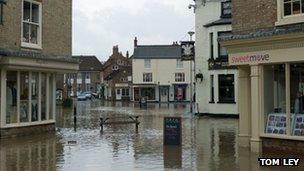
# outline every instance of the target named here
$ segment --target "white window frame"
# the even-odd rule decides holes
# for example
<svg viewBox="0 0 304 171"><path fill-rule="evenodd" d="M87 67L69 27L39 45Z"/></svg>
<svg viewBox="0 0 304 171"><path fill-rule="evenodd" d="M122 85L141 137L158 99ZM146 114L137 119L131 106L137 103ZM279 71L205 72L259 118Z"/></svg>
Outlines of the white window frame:
<svg viewBox="0 0 304 171"><path fill-rule="evenodd" d="M143 73L143 82L152 82L153 81L153 74L152 73ZM145 74L151 74L151 80L148 80L147 77L145 77ZM146 78L146 79L145 79Z"/></svg>
<svg viewBox="0 0 304 171"><path fill-rule="evenodd" d="M37 49L42 49L42 4L43 3L32 0L22 0L21 13L21 46L23 47ZM24 10L23 11L24 6L24 2L27 2L38 5L39 7L39 21L38 25L35 23L30 22L26 22L26 23L33 24L38 26L37 43L37 44L30 43L24 42L23 41L23 26L24 20L23 16Z"/></svg>
<svg viewBox="0 0 304 171"><path fill-rule="evenodd" d="M146 69L150 69L151 67L151 59L144 59L144 68Z"/></svg>
<svg viewBox="0 0 304 171"><path fill-rule="evenodd" d="M175 82L185 82L185 73L175 73Z"/></svg>
<svg viewBox="0 0 304 171"><path fill-rule="evenodd" d="M177 59L176 62L176 68L179 69L183 69L184 68L184 64L182 60L181 59Z"/></svg>
<svg viewBox="0 0 304 171"><path fill-rule="evenodd" d="M304 22L304 13L294 15L284 16L284 0L277 0L277 17L278 21L274 24L277 26L286 25L291 24L300 23Z"/></svg>

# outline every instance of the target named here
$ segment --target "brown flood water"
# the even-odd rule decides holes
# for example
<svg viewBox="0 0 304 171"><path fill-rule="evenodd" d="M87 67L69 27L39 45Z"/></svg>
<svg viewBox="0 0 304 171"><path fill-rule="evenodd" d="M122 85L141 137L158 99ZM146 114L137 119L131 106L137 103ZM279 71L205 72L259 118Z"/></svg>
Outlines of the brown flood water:
<svg viewBox="0 0 304 171"><path fill-rule="evenodd" d="M73 113L72 109L67 109L57 108L57 129L55 133L48 133L41 135L35 135L24 137L0 140L0 171L13 170L21 171L28 170L70 170L74 171L93 170L125 170L204 170L239 170L243 171L268 170L304 170L303 163L301 167L292 168L270 167L260 167L257 159L263 155L251 154L247 148L240 148L237 146L238 138L238 119L232 119L215 118L203 117L199 118L188 114L189 106L185 104L149 104L148 109L140 109L137 104L129 103L91 102L77 102L77 122L76 127L74 124ZM182 116L182 122L183 134L182 147L163 147L163 118L166 116ZM100 134L99 117L119 117L128 115L139 115L140 124L138 133L135 133L135 125L119 125L105 126L103 134ZM270 154L262 154L266 157ZM276 157L281 155L270 155Z"/></svg>

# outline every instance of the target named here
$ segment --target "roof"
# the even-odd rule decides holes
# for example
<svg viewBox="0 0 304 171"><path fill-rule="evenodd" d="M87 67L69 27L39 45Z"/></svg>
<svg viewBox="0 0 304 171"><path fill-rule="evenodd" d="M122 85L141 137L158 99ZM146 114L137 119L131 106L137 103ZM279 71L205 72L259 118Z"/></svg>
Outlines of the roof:
<svg viewBox="0 0 304 171"><path fill-rule="evenodd" d="M205 25L204 26L204 27L208 27L220 25L225 25L232 24L232 19L230 18L221 18L221 19L211 22Z"/></svg>
<svg viewBox="0 0 304 171"><path fill-rule="evenodd" d="M47 54L39 52L30 51L22 50L17 50L6 48L0 48L0 56L15 57L27 58L32 59L37 59L50 60L63 62L78 63L78 61L79 60L73 59L71 55L63 55L51 54Z"/></svg>
<svg viewBox="0 0 304 171"><path fill-rule="evenodd" d="M135 46L134 51L133 58L136 59L172 59L181 58L181 49L180 45L141 45L136 47Z"/></svg>
<svg viewBox="0 0 304 171"><path fill-rule="evenodd" d="M128 75L132 75L132 67L130 66L126 66L122 68L121 69L112 71L108 76L103 79L106 80L110 80L116 77L120 72L124 72Z"/></svg>
<svg viewBox="0 0 304 171"><path fill-rule="evenodd" d="M79 70L82 71L101 71L103 66L101 62L100 62L96 56L73 56L73 58L79 60L80 64L79 65Z"/></svg>
<svg viewBox="0 0 304 171"><path fill-rule="evenodd" d="M219 41L228 41L232 40L249 39L259 38L268 37L279 35L284 35L294 33L304 33L304 23L299 24L289 25L274 27L261 29L256 31L244 33L234 33L230 35L226 36L221 36L219 39Z"/></svg>

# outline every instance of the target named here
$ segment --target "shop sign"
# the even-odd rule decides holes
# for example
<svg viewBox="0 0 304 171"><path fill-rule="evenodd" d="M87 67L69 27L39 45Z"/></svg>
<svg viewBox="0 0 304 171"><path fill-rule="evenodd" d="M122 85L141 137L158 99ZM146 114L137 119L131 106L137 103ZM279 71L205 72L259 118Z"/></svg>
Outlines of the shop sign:
<svg viewBox="0 0 304 171"><path fill-rule="evenodd" d="M230 59L230 63L233 64L240 64L257 63L265 63L270 61L270 55L268 54L255 54L251 55L236 56L232 56Z"/></svg>
<svg viewBox="0 0 304 171"><path fill-rule="evenodd" d="M164 145L181 145L182 135L181 117L165 117L164 120Z"/></svg>

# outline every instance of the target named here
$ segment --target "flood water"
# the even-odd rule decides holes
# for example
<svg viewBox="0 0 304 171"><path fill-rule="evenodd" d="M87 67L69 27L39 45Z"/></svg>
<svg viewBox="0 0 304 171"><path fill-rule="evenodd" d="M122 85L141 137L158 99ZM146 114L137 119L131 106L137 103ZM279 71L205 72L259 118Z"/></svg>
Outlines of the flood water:
<svg viewBox="0 0 304 171"><path fill-rule="evenodd" d="M117 103L94 101L95 102L88 101L84 102L77 102L77 121L74 125L73 109L67 109L57 108L57 115L56 132L37 135L0 140L0 171L13 170L71 170L75 171L92 170L104 171L113 170L196 170L269 170L304 170L304 168L298 168L260 167L257 159L263 155L259 155L250 153L248 148L241 148L237 146L238 138L238 119L232 119L215 118L205 117L195 117L188 113L190 107L185 104L149 104L147 109L140 109L138 104L117 102ZM167 116L182 116L182 147L163 147L163 119ZM135 132L135 124L123 125L105 125L103 133L100 132L99 117L107 117L120 119L130 115L134 116L138 115L140 123L138 132Z"/></svg>

